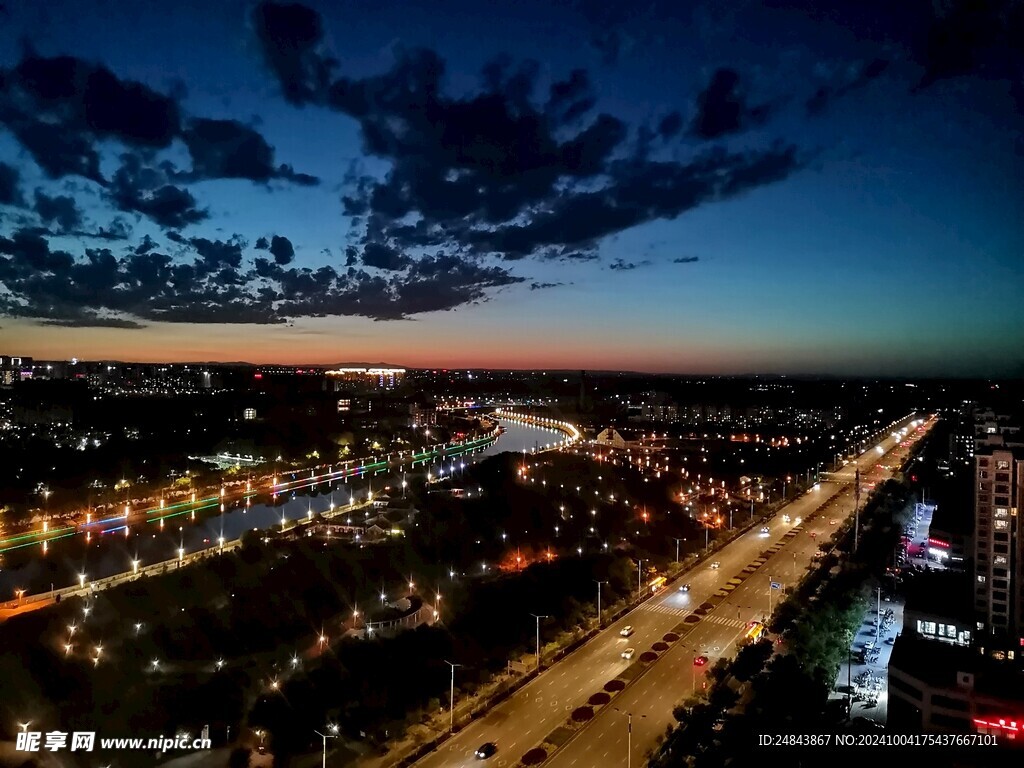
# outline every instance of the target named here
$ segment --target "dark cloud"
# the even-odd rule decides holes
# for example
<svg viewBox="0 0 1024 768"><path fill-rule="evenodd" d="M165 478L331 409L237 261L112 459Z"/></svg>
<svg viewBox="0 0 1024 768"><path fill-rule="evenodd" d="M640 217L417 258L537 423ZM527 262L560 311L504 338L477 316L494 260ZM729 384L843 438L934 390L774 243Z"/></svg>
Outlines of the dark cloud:
<svg viewBox="0 0 1024 768"><path fill-rule="evenodd" d="M40 167L52 179L75 174L106 185L100 170L99 142L114 139L137 153L146 154L169 147L180 137L189 151L193 166L190 172L175 172L169 165L163 169L167 183L223 178L241 178L264 184L275 179L303 185L319 184L317 177L295 171L290 165L275 163L273 149L257 131L235 121L197 118L184 123L178 101L183 95L180 87L171 95L162 94L140 83L119 78L106 68L71 56L42 57L30 52L9 71L0 70L0 123L7 126ZM159 190L152 185L147 189L154 200L125 210L155 210L159 217L169 208L183 205L187 191L176 187ZM195 220L195 216L181 210L182 221Z"/></svg>
<svg viewBox="0 0 1024 768"><path fill-rule="evenodd" d="M1024 107L1024 4L1017 0L952 0L934 4L931 9L934 15L922 42L915 50L916 57L925 70L918 87L925 88L940 80L968 75L976 75L989 79L1005 80L1009 82L1019 105Z"/></svg>
<svg viewBox="0 0 1024 768"><path fill-rule="evenodd" d="M690 130L692 134L704 139L714 139L728 134L740 132L762 124L768 119L772 110L768 103L749 107L739 74L730 68L719 68L713 74L707 86L697 97L696 112L691 123Z"/></svg>
<svg viewBox="0 0 1024 768"><path fill-rule="evenodd" d="M296 317L363 316L381 320L403 319L422 313L448 310L487 300L491 291L525 281L502 268L459 256L439 253L422 258L385 277L351 267L341 274L332 267L292 268L267 258L245 259L245 243L237 235L228 241L172 236L186 250L176 259L159 252L151 240L119 257L108 248L86 249L83 260L50 248L48 240L38 231L20 230L0 242L0 314L35 319L45 323L64 326L136 327L147 322L277 324Z"/></svg>
<svg viewBox="0 0 1024 768"><path fill-rule="evenodd" d="M531 291L540 290L550 288L559 287L563 285L563 283L545 282L531 282L529 287Z"/></svg>
<svg viewBox="0 0 1024 768"><path fill-rule="evenodd" d="M398 252L395 248L379 243L372 242L367 244L362 253L361 261L365 266L385 270L401 270L408 266L412 260L408 257Z"/></svg>
<svg viewBox="0 0 1024 768"><path fill-rule="evenodd" d="M12 166L0 161L0 205L7 205L20 206L24 205L24 199L19 184L20 178L20 174L18 170Z"/></svg>
<svg viewBox="0 0 1024 768"><path fill-rule="evenodd" d="M91 141L82 136L66 132L59 126L20 116L15 119L7 119L7 126L47 176L55 179L70 175L78 175L101 183L105 182L99 168L99 155Z"/></svg>
<svg viewBox="0 0 1024 768"><path fill-rule="evenodd" d="M246 243L236 234L231 240L227 241L209 239L201 237L190 238L189 242L202 259L196 265L197 273L201 275L216 273L225 268L236 269L241 266L243 257L243 249Z"/></svg>
<svg viewBox="0 0 1024 768"><path fill-rule="evenodd" d="M261 250L267 250L270 248L268 238L260 236L256 241L254 248Z"/></svg>
<svg viewBox="0 0 1024 768"><path fill-rule="evenodd" d="M294 259L294 248L291 242L287 237L274 235L268 249L275 259L275 263L283 266L288 264Z"/></svg>
<svg viewBox="0 0 1024 768"><path fill-rule="evenodd" d="M679 134L683 127L683 119L681 114L677 111L672 111L660 120L657 132L661 137L666 139L671 138Z"/></svg>
<svg viewBox="0 0 1024 768"><path fill-rule="evenodd" d="M611 114L593 114L595 101L586 71L576 70L551 84L539 99L538 68L532 61L516 67L505 57L489 63L482 72L482 88L476 93L453 97L444 92L445 61L431 50L400 51L390 71L361 79L334 75L337 65L322 50L323 32L319 15L306 9L263 4L257 10L256 30L267 61L291 102L324 104L359 121L365 152L391 163L384 177L351 174L342 207L362 228L359 263L384 269L405 266L394 258L419 249L444 248L475 257L593 259L600 238L658 218L672 218L694 207L784 178L801 167L791 146L737 155L715 155L684 162L652 160L631 143L629 126ZM719 74L706 98L704 130L716 132L736 130L765 120L769 107L746 107L738 85ZM659 130L667 137L682 129L682 117L674 114L663 119ZM264 16L271 12L287 17L280 34L271 35ZM727 109L731 101L740 105L729 123L710 113Z"/></svg>
<svg viewBox="0 0 1024 768"><path fill-rule="evenodd" d="M48 58L29 53L12 69L0 74L0 122L8 127L45 173L54 178L75 174L101 182L96 141L104 139L115 139L129 146L148 149L167 148L180 131L180 112L176 101L137 82L121 80L105 67L67 56Z"/></svg>
<svg viewBox="0 0 1024 768"><path fill-rule="evenodd" d="M620 271L628 271L651 265L650 260L644 260L637 262L627 262L621 259L616 259L609 264L609 269Z"/></svg>
<svg viewBox="0 0 1024 768"><path fill-rule="evenodd" d="M131 146L157 148L167 147L180 130L180 117L178 105L174 100L137 82L121 80L105 67L67 56L48 58L28 54L4 78L3 94L7 110L25 111L37 118L43 118L65 131L100 138L115 138Z"/></svg>
<svg viewBox="0 0 1024 768"><path fill-rule="evenodd" d="M322 54L323 31L321 17L317 12L299 4L283 4L264 2L254 8L251 20L266 62L277 78L288 101L297 105L318 100L330 79L334 62Z"/></svg>
<svg viewBox="0 0 1024 768"><path fill-rule="evenodd" d="M673 259L671 263L680 264L684 264L695 263L699 261L701 257L695 256L689 256L685 257L678 257Z"/></svg>
<svg viewBox="0 0 1024 768"><path fill-rule="evenodd" d="M878 51L879 45L892 50L905 51L922 72L914 90L925 89L943 80L968 76L1007 83L1020 112L1024 113L1024 5L1018 0L945 0L941 2L892 2L888 0L861 0L855 3L823 3L818 0L765 0L764 4L787 13L799 11L815 22L834 25Z"/></svg>
<svg viewBox="0 0 1024 768"><path fill-rule="evenodd" d="M318 184L319 180L314 176L295 172L289 165L275 165L274 150L258 132L234 120L197 119L190 122L182 137L188 149L192 162L192 171L182 176L190 180L225 178L249 179L255 182L266 183L276 178L308 186Z"/></svg>
<svg viewBox="0 0 1024 768"><path fill-rule="evenodd" d="M820 86L806 102L806 110L809 115L818 115L825 111L832 102L856 90L863 88L883 74L889 66L889 62L882 59L874 59L865 63L857 63L835 83Z"/></svg>
<svg viewBox="0 0 1024 768"><path fill-rule="evenodd" d="M40 189L35 189L35 211L42 221L48 225L56 224L60 231L67 232L77 229L82 221L82 216L73 198L69 196L48 196Z"/></svg>
<svg viewBox="0 0 1024 768"><path fill-rule="evenodd" d="M208 218L208 211L199 208L193 195L188 189L168 183L168 172L166 167L153 167L145 165L142 158L137 154L129 153L122 156L122 165L114 175L108 190L110 198L120 211L141 213L163 227L179 229Z"/></svg>
<svg viewBox="0 0 1024 768"><path fill-rule="evenodd" d="M152 239L150 235L146 234L143 239L134 249L134 253L140 255L148 253L158 247L157 243Z"/></svg>

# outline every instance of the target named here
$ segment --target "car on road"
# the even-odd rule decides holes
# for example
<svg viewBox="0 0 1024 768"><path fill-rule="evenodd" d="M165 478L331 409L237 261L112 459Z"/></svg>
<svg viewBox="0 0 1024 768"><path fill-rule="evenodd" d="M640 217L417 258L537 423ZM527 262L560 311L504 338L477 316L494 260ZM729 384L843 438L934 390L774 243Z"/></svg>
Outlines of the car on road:
<svg viewBox="0 0 1024 768"><path fill-rule="evenodd" d="M716 569L720 568L720 563L719 561L715 561L710 564L710 568L712 569Z"/></svg>
<svg viewBox="0 0 1024 768"><path fill-rule="evenodd" d="M763 526L761 529L761 535L765 535L769 534L770 530L768 526Z"/></svg>
<svg viewBox="0 0 1024 768"><path fill-rule="evenodd" d="M477 759L486 759L495 754L497 750L497 748L495 744L491 742L487 742L478 747L474 754Z"/></svg>
<svg viewBox="0 0 1024 768"><path fill-rule="evenodd" d="M679 589L680 592L689 592L691 588L691 584L687 583L680 586Z"/></svg>
<svg viewBox="0 0 1024 768"><path fill-rule="evenodd" d="M699 656L695 657L694 662L694 666L703 666L707 664L709 659L704 655Z"/></svg>
<svg viewBox="0 0 1024 768"><path fill-rule="evenodd" d="M829 525L835 525L837 524L837 520L835 519L830 519L829 521Z"/></svg>
<svg viewBox="0 0 1024 768"><path fill-rule="evenodd" d="M628 660L632 658L635 653L635 648L629 647L624 650L621 654L621 658Z"/></svg>
<svg viewBox="0 0 1024 768"><path fill-rule="evenodd" d="M628 637L632 635L634 631L633 627L627 624L620 632L620 637Z"/></svg>
<svg viewBox="0 0 1024 768"><path fill-rule="evenodd" d="M792 520L791 519L790 515L786 514L784 514L782 519L784 523L788 523Z"/></svg>

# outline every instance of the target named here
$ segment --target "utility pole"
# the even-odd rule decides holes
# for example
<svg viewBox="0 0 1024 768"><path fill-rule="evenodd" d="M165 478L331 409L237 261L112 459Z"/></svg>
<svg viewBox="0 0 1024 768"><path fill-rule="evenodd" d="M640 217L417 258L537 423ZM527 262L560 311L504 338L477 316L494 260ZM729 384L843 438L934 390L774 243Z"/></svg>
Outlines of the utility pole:
<svg viewBox="0 0 1024 768"><path fill-rule="evenodd" d="M881 589L880 585L877 589L877 600L876 623L876 648L880 638L881 618Z"/></svg>
<svg viewBox="0 0 1024 768"><path fill-rule="evenodd" d="M460 667L463 665L453 663L449 661L445 660L445 663L451 667L450 699L450 726L449 731L453 733L454 719L454 673L456 667Z"/></svg>
<svg viewBox="0 0 1024 768"><path fill-rule="evenodd" d="M537 670L540 671L541 661L541 649L539 633L539 624L541 619L550 617L546 615L541 615L531 614L536 620L536 650Z"/></svg>
<svg viewBox="0 0 1024 768"><path fill-rule="evenodd" d="M676 552L675 561L678 566L680 561L680 557L679 553L681 538L674 538L676 545Z"/></svg>
<svg viewBox="0 0 1024 768"><path fill-rule="evenodd" d="M640 558L642 559L638 559L638 600L642 594L642 566L644 559Z"/></svg>
<svg viewBox="0 0 1024 768"><path fill-rule="evenodd" d="M597 585L597 609L598 627L600 628L602 625L601 596L601 588L602 584L606 584L609 582L605 581L595 580Z"/></svg>
<svg viewBox="0 0 1024 768"><path fill-rule="evenodd" d="M855 472L855 487L854 491L855 501L855 521L854 542L853 551L856 552L857 550L859 539L859 516L860 500L860 478L859 465Z"/></svg>

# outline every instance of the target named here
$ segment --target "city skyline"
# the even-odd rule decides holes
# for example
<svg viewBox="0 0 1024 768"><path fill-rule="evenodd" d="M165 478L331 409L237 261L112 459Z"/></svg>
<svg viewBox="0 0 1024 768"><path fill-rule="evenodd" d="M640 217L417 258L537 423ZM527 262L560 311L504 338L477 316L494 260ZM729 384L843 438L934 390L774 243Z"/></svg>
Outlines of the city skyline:
<svg viewBox="0 0 1024 768"><path fill-rule="evenodd" d="M0 347L39 359L324 364L363 359L416 368L589 369L691 374L1010 376L1024 372L1022 232L1021 56L1011 44L1013 16L973 16L965 3L936 15L930 4L839 4L828 18L799 0L787 3L697 4L685 11L657 2L613 12L600 3L526 3L499 10L453 1L427 11L385 1L368 13L348 4L184 3L168 7L124 8L97 3L7 7L0 36Z"/></svg>

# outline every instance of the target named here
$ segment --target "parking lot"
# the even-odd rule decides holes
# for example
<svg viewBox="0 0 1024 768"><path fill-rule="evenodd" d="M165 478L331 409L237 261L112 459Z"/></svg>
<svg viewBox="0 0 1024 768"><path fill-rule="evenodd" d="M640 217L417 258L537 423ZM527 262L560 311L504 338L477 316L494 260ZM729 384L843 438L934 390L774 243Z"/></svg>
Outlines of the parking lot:
<svg viewBox="0 0 1024 768"><path fill-rule="evenodd" d="M914 515L905 527L902 541L897 556L897 565L902 568L940 570L945 570L946 562L942 550L936 549L933 553L929 547L929 533L935 506L919 503L915 505Z"/></svg>
<svg viewBox="0 0 1024 768"><path fill-rule="evenodd" d="M866 613L852 640L848 663L841 664L831 698L851 701L850 718L868 718L884 726L887 719L887 669L895 637L902 630L903 614L903 604L896 599L888 600L883 596L881 603L881 625L877 624L877 604L872 606Z"/></svg>

